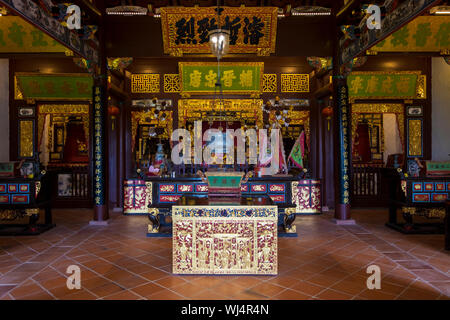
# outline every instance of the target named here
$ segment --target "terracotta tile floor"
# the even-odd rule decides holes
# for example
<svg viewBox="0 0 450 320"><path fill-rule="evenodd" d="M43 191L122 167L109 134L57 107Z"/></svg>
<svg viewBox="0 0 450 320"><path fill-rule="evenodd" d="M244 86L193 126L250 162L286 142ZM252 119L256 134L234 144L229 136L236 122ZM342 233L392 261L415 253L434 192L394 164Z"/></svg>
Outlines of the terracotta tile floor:
<svg viewBox="0 0 450 320"><path fill-rule="evenodd" d="M147 218L140 216L124 216L115 212L107 227L88 226L91 215L91 210L54 210L54 217L57 227L39 236L33 237L0 237L0 299L8 300L17 299L343 299L450 299L450 253L443 250L443 235L403 235L384 226L387 216L386 210L353 210L353 217L357 222L357 226L337 226L331 222L332 214L328 213L318 216L298 216L296 222L299 238L279 238L279 276L171 276L171 238L146 238ZM373 264L379 265L382 273L381 290L368 290L366 286L366 267ZM67 267L74 264L81 268L82 290L70 290L66 288Z"/></svg>

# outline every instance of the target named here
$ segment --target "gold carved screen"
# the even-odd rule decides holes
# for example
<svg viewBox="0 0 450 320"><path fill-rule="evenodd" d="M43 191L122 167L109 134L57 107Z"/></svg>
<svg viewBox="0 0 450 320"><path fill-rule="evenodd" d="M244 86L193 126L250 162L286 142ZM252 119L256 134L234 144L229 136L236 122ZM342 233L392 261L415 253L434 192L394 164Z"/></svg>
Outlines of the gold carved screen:
<svg viewBox="0 0 450 320"><path fill-rule="evenodd" d="M132 150L135 151L135 146L137 131L139 125L148 125L163 129L164 131L162 134L158 135L158 138L166 139L170 139L172 133L173 127L173 111L160 111L166 113L166 117L163 119L156 117L154 112L150 109L145 111L131 111L132 139Z"/></svg>
<svg viewBox="0 0 450 320"><path fill-rule="evenodd" d="M192 122L197 120L206 121L212 120L215 121L241 121L243 125L248 122L254 122L259 128L263 128L263 122L262 99L224 99L222 105L218 100L206 99L182 99L178 101L178 124L180 128L186 127L186 122Z"/></svg>
<svg viewBox="0 0 450 320"><path fill-rule="evenodd" d="M294 110L291 108L287 113L283 115L285 119L290 119L289 126L285 126L285 122L283 119L277 120L276 115L276 110L271 110L269 116L269 124L278 123L279 126L283 135L283 137L288 138L297 139L301 133L301 126L303 126L305 131L305 135L308 142L310 141L310 111L306 111Z"/></svg>

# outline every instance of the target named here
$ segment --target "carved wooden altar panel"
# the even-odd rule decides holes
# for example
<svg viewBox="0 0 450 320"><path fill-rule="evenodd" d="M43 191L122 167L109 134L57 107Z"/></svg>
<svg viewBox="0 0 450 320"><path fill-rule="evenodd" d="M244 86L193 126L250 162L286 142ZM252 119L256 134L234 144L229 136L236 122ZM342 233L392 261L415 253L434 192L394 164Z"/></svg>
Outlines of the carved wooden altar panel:
<svg viewBox="0 0 450 320"><path fill-rule="evenodd" d="M205 207L185 206L174 206L172 215L173 221L173 273L178 274L277 274L277 219L278 215L276 206L209 206Z"/></svg>

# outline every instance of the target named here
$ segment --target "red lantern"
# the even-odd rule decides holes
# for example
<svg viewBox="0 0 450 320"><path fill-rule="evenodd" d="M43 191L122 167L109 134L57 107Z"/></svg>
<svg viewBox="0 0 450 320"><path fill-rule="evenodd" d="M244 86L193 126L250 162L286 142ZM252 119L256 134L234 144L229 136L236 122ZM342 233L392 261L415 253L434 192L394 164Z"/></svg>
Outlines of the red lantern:
<svg viewBox="0 0 450 320"><path fill-rule="evenodd" d="M108 114L112 116L116 116L120 113L120 109L118 107L114 106L109 106L108 109Z"/></svg>
<svg viewBox="0 0 450 320"><path fill-rule="evenodd" d="M111 130L114 131L115 129L115 120L117 115L119 115L120 111L120 109L118 107L114 106L109 106L108 109L108 113L111 117Z"/></svg>
<svg viewBox="0 0 450 320"><path fill-rule="evenodd" d="M330 129L330 121L332 118L333 112L333 108L330 106L328 106L323 109L322 110L322 115L327 119L328 127L328 132Z"/></svg>

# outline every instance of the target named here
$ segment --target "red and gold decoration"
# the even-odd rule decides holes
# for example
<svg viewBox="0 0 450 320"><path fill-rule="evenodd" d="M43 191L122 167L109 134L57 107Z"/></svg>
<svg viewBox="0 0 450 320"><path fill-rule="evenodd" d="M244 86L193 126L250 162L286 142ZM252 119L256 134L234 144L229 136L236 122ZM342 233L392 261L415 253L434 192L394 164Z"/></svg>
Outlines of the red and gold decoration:
<svg viewBox="0 0 450 320"><path fill-rule="evenodd" d="M124 182L124 214L147 214L149 211L149 207L152 203L152 189L153 185L152 182L148 182L141 180L128 180Z"/></svg>
<svg viewBox="0 0 450 320"><path fill-rule="evenodd" d="M276 206L182 206L174 205L172 214L173 222L173 273L178 274L256 274L273 275L277 274L277 227L278 211Z"/></svg>
<svg viewBox="0 0 450 320"><path fill-rule="evenodd" d="M322 213L321 187L321 180L301 180L299 181L295 181L291 183L292 197L292 203L296 204L296 208L295 213L301 214Z"/></svg>
<svg viewBox="0 0 450 320"><path fill-rule="evenodd" d="M217 29L217 14L214 7L161 7L161 20L163 39L164 53L174 56L181 56L185 54L201 53L210 54L209 36L208 32L213 29ZM273 7L242 7L238 8L228 7L224 7L221 16L221 24L222 28L230 31L230 48L229 53L255 53L262 56L267 56L275 52L277 25L277 8Z"/></svg>
<svg viewBox="0 0 450 320"><path fill-rule="evenodd" d="M322 109L322 115L324 116L327 121L327 130L330 131L330 122L332 118L333 114L333 107L331 106L326 106L326 107Z"/></svg>

